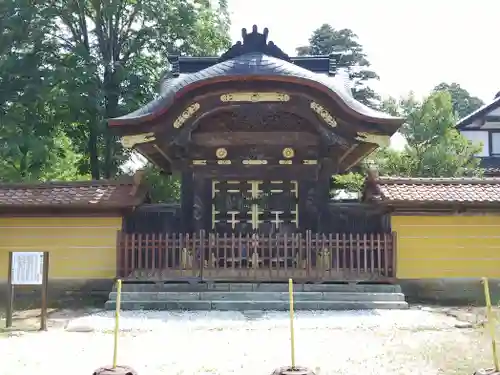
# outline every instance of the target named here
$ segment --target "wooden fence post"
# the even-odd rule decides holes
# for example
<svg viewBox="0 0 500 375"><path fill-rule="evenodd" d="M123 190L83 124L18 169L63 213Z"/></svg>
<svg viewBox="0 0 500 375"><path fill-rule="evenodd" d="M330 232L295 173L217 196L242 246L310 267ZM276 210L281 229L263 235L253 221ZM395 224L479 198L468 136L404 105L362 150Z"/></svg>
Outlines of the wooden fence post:
<svg viewBox="0 0 500 375"><path fill-rule="evenodd" d="M395 232L392 232L392 263L393 261L392 270L392 274L389 276L396 278L397 276L397 255L398 243L397 232L393 231Z"/></svg>
<svg viewBox="0 0 500 375"><path fill-rule="evenodd" d="M116 264L115 277L119 278L124 276L123 273L125 272L124 268L123 259L122 238L121 233L123 233L119 230L117 231L115 247L116 245Z"/></svg>

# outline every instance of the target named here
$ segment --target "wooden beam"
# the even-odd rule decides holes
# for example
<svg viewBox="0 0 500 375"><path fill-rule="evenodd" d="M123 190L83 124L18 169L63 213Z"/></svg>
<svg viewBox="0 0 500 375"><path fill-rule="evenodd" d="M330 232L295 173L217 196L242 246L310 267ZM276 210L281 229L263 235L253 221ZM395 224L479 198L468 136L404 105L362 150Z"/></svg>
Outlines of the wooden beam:
<svg viewBox="0 0 500 375"><path fill-rule="evenodd" d="M319 141L319 137L315 134L304 132L216 132L212 133L192 133L192 140L195 144L203 146L210 146L214 147L221 146L258 145L260 144L265 145L305 146L313 146L317 145Z"/></svg>
<svg viewBox="0 0 500 375"><path fill-rule="evenodd" d="M344 169L347 170L358 164L364 159L368 157L371 153L377 149L377 146L373 144L369 144L365 143L366 144L359 144L350 154L344 161Z"/></svg>
<svg viewBox="0 0 500 375"><path fill-rule="evenodd" d="M357 148L358 144L354 144L351 146L346 150L344 152L340 158L338 160L338 165L340 166L345 159Z"/></svg>
<svg viewBox="0 0 500 375"><path fill-rule="evenodd" d="M188 165L186 162L183 166L179 165L183 170L190 169L194 171L198 174L207 177L228 177L236 179L251 178L289 179L296 179L298 175L302 179L310 179L315 180L317 177L318 169L318 165L224 165Z"/></svg>

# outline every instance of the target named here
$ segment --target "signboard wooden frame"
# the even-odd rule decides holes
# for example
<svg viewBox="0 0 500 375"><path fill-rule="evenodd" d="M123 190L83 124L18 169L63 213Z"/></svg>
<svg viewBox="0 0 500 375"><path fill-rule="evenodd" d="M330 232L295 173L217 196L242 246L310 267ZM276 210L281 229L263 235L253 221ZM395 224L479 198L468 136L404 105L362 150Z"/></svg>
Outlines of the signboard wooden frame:
<svg viewBox="0 0 500 375"><path fill-rule="evenodd" d="M47 310L48 288L49 262L49 252L9 252L8 263L8 278L6 318L6 328L12 327L15 293L15 288L19 286L37 286L41 285L41 305L40 326L40 330L47 330ZM13 260L22 261L15 258L29 255L33 257L42 255L42 265L41 275L37 273L35 268L31 267L33 265L28 265L28 270L23 269L23 264L17 264L17 272L13 269L16 264ZM23 280L23 276L15 273L21 271L25 271L25 280Z"/></svg>

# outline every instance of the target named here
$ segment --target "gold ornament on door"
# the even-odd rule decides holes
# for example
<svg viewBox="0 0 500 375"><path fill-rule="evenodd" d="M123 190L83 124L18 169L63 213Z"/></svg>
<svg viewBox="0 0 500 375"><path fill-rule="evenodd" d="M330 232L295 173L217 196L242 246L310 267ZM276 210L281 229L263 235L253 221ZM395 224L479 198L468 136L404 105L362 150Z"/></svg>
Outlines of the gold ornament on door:
<svg viewBox="0 0 500 375"><path fill-rule="evenodd" d="M224 148L218 148L216 151L216 156L218 159L222 159L226 158L228 153L226 149Z"/></svg>
<svg viewBox="0 0 500 375"><path fill-rule="evenodd" d="M283 157L289 159L294 157L295 153L293 149L286 147L288 148L284 148L282 152Z"/></svg>

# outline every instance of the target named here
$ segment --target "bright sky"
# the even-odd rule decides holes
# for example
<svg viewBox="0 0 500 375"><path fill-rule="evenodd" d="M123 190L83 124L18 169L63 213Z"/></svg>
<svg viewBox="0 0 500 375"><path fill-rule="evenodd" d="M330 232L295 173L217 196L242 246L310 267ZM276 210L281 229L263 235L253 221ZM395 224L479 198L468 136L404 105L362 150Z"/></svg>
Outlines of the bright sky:
<svg viewBox="0 0 500 375"><path fill-rule="evenodd" d="M500 46L497 39L500 34L500 0L421 0L415 1L397 0L229 0L232 24L231 34L233 41L241 40L241 28L246 27L249 31L254 23L262 30L265 26L270 29L269 38L290 55L295 55L295 47L306 44L313 30L327 22L335 28L350 28L356 33L374 69L381 77L380 82L372 85L379 93L395 96L403 95L412 90L418 95L425 95L440 82L456 82L473 94L488 102L500 89Z"/></svg>

